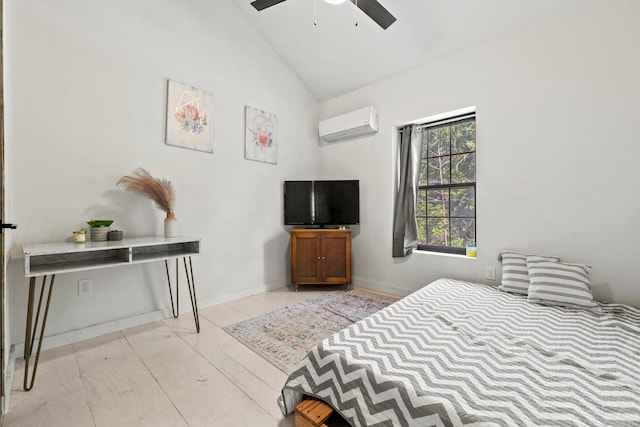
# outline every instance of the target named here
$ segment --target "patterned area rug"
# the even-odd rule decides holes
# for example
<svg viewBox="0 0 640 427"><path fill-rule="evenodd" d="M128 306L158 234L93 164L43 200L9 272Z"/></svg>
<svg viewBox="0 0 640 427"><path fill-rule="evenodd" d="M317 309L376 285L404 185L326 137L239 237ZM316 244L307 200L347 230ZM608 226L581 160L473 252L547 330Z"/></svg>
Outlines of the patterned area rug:
<svg viewBox="0 0 640 427"><path fill-rule="evenodd" d="M356 289L351 291L330 293L316 298L291 305L267 314L222 328L228 333L247 346L284 372L289 374L312 347L323 339L395 302L396 298Z"/></svg>

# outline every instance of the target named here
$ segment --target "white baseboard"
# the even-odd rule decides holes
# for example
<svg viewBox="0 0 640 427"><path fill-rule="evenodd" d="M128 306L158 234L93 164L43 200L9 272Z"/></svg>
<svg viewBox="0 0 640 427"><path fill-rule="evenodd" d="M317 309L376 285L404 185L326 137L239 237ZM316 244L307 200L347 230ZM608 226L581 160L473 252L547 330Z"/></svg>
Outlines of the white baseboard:
<svg viewBox="0 0 640 427"><path fill-rule="evenodd" d="M45 336L42 347L42 351L70 344L110 333L141 325L170 317L172 315L170 306L155 311L99 324L92 325L87 327L54 335ZM280 281L269 284L266 284L244 289L220 296L203 300L198 300L198 308L201 309L214 305L257 294L281 287L286 286L285 281ZM12 345L12 349L17 357L21 357L24 353L24 342ZM180 313L191 313L192 309L189 301L185 302L180 304Z"/></svg>
<svg viewBox="0 0 640 427"><path fill-rule="evenodd" d="M411 290L388 285L387 283L381 283L368 280L360 278L354 277L352 281L355 286L367 288L390 294L404 297L410 294L416 290Z"/></svg>
<svg viewBox="0 0 640 427"><path fill-rule="evenodd" d="M141 325L166 318L168 314L166 310L159 309L155 311L117 320L89 326L84 328L66 332L55 335L45 336L42 346L42 351L78 342L110 333ZM14 353L17 357L21 357L24 353L24 342L12 346Z"/></svg>
<svg viewBox="0 0 640 427"><path fill-rule="evenodd" d="M280 281L267 284L265 284L249 288L247 288L223 295L199 301L199 308L207 307L223 303L246 297L264 292L286 286L288 284L284 281Z"/></svg>

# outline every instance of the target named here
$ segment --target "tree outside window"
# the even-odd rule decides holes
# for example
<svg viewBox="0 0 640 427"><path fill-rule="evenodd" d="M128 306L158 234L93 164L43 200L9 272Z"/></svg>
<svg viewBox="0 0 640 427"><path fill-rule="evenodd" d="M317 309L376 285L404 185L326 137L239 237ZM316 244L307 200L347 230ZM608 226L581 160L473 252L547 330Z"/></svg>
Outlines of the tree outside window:
<svg viewBox="0 0 640 427"><path fill-rule="evenodd" d="M418 249L423 250L465 254L466 244L476 241L476 134L475 117L468 117L457 121L429 124L422 127L422 151L416 216L419 236Z"/></svg>

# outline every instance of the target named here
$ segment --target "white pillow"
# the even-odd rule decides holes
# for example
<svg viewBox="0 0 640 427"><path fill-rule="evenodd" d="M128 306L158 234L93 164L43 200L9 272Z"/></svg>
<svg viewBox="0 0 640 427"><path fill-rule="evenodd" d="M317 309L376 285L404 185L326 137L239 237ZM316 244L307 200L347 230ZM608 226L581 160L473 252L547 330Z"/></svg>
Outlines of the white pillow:
<svg viewBox="0 0 640 427"><path fill-rule="evenodd" d="M531 283L529 287L528 301L551 305L557 305L567 307L597 309L598 305L593 299L590 282L589 273L592 267L586 264L550 262L540 257L527 256L527 265Z"/></svg>
<svg viewBox="0 0 640 427"><path fill-rule="evenodd" d="M498 289L506 292L527 295L530 281L527 265L527 255L513 251L507 250L502 250L498 259L502 262L502 273L501 284ZM559 257L553 256L538 256L546 261L559 262Z"/></svg>

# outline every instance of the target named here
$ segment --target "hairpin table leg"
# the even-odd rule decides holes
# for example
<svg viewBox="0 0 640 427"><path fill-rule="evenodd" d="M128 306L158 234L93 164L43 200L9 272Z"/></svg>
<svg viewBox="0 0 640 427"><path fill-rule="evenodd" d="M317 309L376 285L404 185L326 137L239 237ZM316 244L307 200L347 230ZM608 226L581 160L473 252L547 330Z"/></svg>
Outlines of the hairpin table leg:
<svg viewBox="0 0 640 427"><path fill-rule="evenodd" d="M46 325L53 287L55 278L55 274L50 277L48 293L41 325L37 348L30 381L29 380L29 368L30 358L32 354L42 306L42 302L45 289L47 276L43 276L42 284L36 312L35 325L33 322L33 310L35 294L36 280L35 276L30 278L29 289L27 312L27 317L25 331L25 342L24 355L25 365L23 387L26 392L33 388L43 341L44 333Z"/></svg>
<svg viewBox="0 0 640 427"><path fill-rule="evenodd" d="M196 296L195 287L195 283L193 273L192 261L189 255L189 269L187 269L187 257L183 257L185 272L187 279L191 302L194 319L195 324L197 333L201 332L200 331L199 316Z"/></svg>
<svg viewBox="0 0 640 427"><path fill-rule="evenodd" d="M195 322L196 330L199 334L200 329L198 309L195 288L195 284L191 257L181 257L183 258L185 273ZM165 266L169 289L173 317L178 319L179 315L179 262L177 257L176 260L176 290L175 305L173 299L173 295L171 285L171 281L167 259L165 261ZM187 258L189 259L189 264L187 267Z"/></svg>
<svg viewBox="0 0 640 427"><path fill-rule="evenodd" d="M170 298L173 318L178 318L179 314L179 289L178 260L176 257L176 297L175 308L174 305L173 296L171 286L171 281L169 271L168 262L165 258L165 264L166 272L168 283Z"/></svg>

